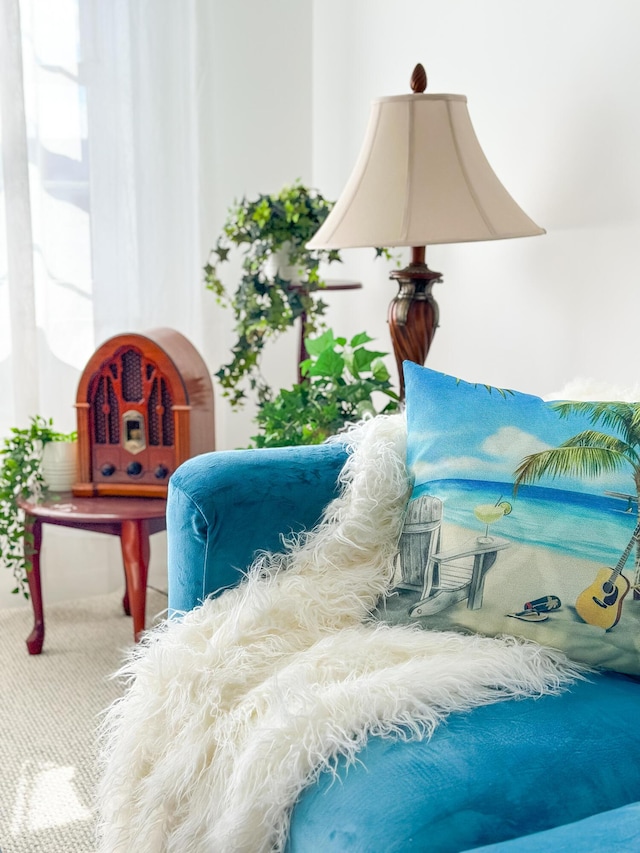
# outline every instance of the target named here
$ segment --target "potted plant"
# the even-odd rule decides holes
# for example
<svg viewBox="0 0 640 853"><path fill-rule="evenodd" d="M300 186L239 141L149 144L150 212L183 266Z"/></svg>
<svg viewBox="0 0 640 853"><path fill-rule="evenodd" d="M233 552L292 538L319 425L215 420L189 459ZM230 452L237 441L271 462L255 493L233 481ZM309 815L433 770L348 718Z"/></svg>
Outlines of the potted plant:
<svg viewBox="0 0 640 853"><path fill-rule="evenodd" d="M55 430L51 419L34 416L28 429L12 428L10 437L5 439L0 454L0 563L12 571L16 584L12 592L16 594L21 593L28 599L27 572L30 568L29 551L30 542L25 539L24 514L18 505L18 500L22 498L41 498L49 488L43 468L43 456L45 448L51 443L70 442L75 443L77 437L75 432L65 434ZM58 490L64 481L52 481L51 485Z"/></svg>
<svg viewBox="0 0 640 853"><path fill-rule="evenodd" d="M387 354L370 350L365 346L373 340L365 333L358 334L349 341L343 337L336 337L331 329L321 335L304 341L310 357L300 365L304 380L288 390L283 388L273 399L260 402L256 420L261 432L252 438L256 447L319 444L331 435L336 434L349 423L359 420L367 414L393 413L399 410L399 397L391 386L389 373L382 359Z"/></svg>
<svg viewBox="0 0 640 853"><path fill-rule="evenodd" d="M237 340L232 349L232 359L216 373L232 406L239 406L246 396L243 384L256 391L259 401L269 396L269 387L259 374L260 357L266 341L281 334L303 316L305 325L304 334L310 336L316 329L327 304L312 295L324 286L318 271L321 261L332 262L340 260L337 251L311 251L305 248L307 243L327 217L333 205L318 192L298 181L275 194L261 194L255 199L243 198L229 209L226 221L204 269L206 286L214 292L222 303L232 308L236 325ZM230 251L238 246L243 254L241 280L232 294L227 291L220 276L220 265L229 260Z"/></svg>

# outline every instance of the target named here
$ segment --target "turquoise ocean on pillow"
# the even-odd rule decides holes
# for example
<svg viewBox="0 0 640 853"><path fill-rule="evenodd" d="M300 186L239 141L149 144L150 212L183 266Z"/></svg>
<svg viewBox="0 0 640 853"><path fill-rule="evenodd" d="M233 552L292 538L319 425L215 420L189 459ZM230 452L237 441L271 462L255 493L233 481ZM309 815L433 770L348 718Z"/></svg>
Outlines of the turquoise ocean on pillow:
<svg viewBox="0 0 640 853"><path fill-rule="evenodd" d="M640 601L633 599L639 584L640 555L637 494L640 487L640 403L566 402L547 403L534 396L465 381L405 362L408 439L407 462L414 485L400 542L395 591L380 608L381 617L393 622L412 622L431 628L470 631L492 635L517 634L566 651L575 660L634 674L640 673Z"/></svg>

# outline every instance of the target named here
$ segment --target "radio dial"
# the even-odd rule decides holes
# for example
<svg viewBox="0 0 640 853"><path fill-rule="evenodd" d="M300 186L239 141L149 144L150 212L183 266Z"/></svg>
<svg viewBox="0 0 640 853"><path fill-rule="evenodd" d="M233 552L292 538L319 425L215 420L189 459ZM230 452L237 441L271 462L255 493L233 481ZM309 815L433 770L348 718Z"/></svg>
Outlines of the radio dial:
<svg viewBox="0 0 640 853"><path fill-rule="evenodd" d="M111 463L107 463L102 466L101 470L101 474L106 477L112 476L116 469L115 465Z"/></svg>
<svg viewBox="0 0 640 853"><path fill-rule="evenodd" d="M136 461L133 461L128 465L127 470L127 474L130 476L135 476L139 475L142 471L143 467L141 463Z"/></svg>
<svg viewBox="0 0 640 853"><path fill-rule="evenodd" d="M169 470L165 465L160 464L155 470L155 477L159 479L163 479L167 477Z"/></svg>

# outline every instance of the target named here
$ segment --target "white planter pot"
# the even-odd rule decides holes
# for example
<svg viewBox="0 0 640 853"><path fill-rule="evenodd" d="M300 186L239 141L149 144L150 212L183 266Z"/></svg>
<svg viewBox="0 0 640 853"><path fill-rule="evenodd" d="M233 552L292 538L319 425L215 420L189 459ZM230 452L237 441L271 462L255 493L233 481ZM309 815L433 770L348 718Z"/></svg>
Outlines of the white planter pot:
<svg viewBox="0 0 640 853"><path fill-rule="evenodd" d="M277 252L271 254L265 266L265 272L269 280L273 281L276 275L287 281L297 284L301 283L301 272L296 266L289 263L289 251L288 244L284 244Z"/></svg>
<svg viewBox="0 0 640 853"><path fill-rule="evenodd" d="M46 484L52 492L62 492L71 491L73 485L76 481L77 459L77 442L53 441L45 444L43 449L42 464L42 473Z"/></svg>

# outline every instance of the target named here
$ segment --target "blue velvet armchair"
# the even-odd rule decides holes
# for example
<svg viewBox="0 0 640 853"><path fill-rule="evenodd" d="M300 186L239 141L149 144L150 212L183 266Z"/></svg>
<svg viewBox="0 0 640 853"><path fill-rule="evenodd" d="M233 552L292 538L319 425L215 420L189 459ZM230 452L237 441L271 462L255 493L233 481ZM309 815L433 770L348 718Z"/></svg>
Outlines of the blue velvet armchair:
<svg viewBox="0 0 640 853"><path fill-rule="evenodd" d="M450 853L480 848L511 853L536 849L578 851L640 851L640 688L637 679L603 672L557 696L507 701L450 716L427 742L371 738L354 766L339 769L340 784L327 773L306 789L293 809L288 850L292 853L423 851ZM278 548L281 535L312 527L337 490L337 479L347 454L339 443L314 447L206 453L183 464L170 480L168 507L169 605L171 612L187 611L238 582L256 550Z"/></svg>

